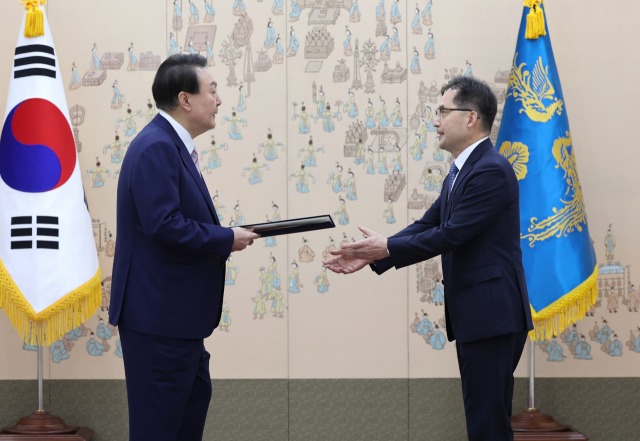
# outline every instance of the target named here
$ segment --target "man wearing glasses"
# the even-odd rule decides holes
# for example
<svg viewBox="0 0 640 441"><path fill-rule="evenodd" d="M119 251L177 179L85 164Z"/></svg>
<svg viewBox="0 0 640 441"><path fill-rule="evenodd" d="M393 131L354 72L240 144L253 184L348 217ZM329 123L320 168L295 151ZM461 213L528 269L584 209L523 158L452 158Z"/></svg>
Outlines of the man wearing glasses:
<svg viewBox="0 0 640 441"><path fill-rule="evenodd" d="M497 99L489 86L480 80L469 77L456 77L442 88L442 98L434 119L440 148L449 151L455 159L439 197L421 219L388 239L364 227L358 227L369 237L331 252L336 257L324 263L327 268L337 273L350 274L368 265L379 275L393 267L399 269L441 255L444 278L446 329L449 342L455 340L462 385L469 441L512 441L513 433L510 422L513 392L513 374L523 350L528 331L533 329L520 245L519 186L512 166L493 146L489 136L497 110Z"/></svg>

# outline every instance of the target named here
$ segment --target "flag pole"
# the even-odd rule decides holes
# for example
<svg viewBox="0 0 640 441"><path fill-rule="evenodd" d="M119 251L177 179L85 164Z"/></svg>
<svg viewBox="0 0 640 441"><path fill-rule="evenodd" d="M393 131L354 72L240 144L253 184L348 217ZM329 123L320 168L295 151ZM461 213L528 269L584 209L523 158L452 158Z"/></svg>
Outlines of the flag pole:
<svg viewBox="0 0 640 441"><path fill-rule="evenodd" d="M39 401L38 412L44 412L44 407L43 384L43 349L42 345L37 347L38 363L38 397Z"/></svg>
<svg viewBox="0 0 640 441"><path fill-rule="evenodd" d="M529 361L530 366L529 373L529 409L535 409L535 404L534 400L535 396L535 390L534 386L535 380L535 351L534 353L535 346L532 340L529 338L529 348L530 346Z"/></svg>

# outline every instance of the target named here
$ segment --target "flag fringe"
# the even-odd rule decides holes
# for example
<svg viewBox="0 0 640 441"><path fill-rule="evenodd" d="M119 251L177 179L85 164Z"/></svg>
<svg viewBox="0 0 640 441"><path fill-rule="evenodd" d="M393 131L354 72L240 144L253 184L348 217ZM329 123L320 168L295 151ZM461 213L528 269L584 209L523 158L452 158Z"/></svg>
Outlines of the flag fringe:
<svg viewBox="0 0 640 441"><path fill-rule="evenodd" d="M92 316L100 305L102 300L101 287L101 272L99 268L93 277L87 282L71 292L44 310L37 314L12 279L1 260L0 261L0 305L18 333L25 343L36 346L47 346L58 340Z"/></svg>
<svg viewBox="0 0 640 441"><path fill-rule="evenodd" d="M530 11L527 17L527 22L525 34L525 39L536 39L540 36L546 36L545 22L543 9L541 0L525 0L524 3L525 7L529 7Z"/></svg>
<svg viewBox="0 0 640 441"><path fill-rule="evenodd" d="M38 5L45 5L47 0L20 0L20 4L24 4L27 14L24 32L24 37L31 38L45 35L44 30L44 16L43 12Z"/></svg>
<svg viewBox="0 0 640 441"><path fill-rule="evenodd" d="M532 319L534 323L534 329L528 333L532 341L537 342L543 341L561 333L571 324L581 320L590 308L596 303L598 291L597 290L597 284L598 266L596 265L594 272L580 285L539 312L536 312L531 306Z"/></svg>

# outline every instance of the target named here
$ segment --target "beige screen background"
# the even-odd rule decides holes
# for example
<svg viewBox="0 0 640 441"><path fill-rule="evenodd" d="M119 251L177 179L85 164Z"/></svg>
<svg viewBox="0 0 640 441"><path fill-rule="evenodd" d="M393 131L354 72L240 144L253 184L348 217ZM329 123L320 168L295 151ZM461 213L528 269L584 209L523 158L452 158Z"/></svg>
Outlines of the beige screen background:
<svg viewBox="0 0 640 441"><path fill-rule="evenodd" d="M333 238L335 246L362 238L357 225L364 225L388 237L422 215L439 192L425 187L424 171L448 173L448 153L434 150L434 132L428 132L421 160L414 159L413 150L423 119L428 126L430 108L438 107L437 92L452 74L472 74L495 87L502 108L523 5L517 0L433 0L430 20L426 0L399 1L400 22L391 23L393 0L384 1L385 19L376 19L377 0L358 1L359 16L350 17L352 0L319 1L297 0L302 9L299 19L292 21L292 2L284 0L281 15L275 1L245 0L234 15L233 0L213 0L214 16L208 16L204 0L193 0L198 20L188 0L176 0L182 16L178 20L173 1L124 1L48 0L49 20L65 85L70 112L77 129L79 157L103 276L105 307L108 303L116 230L116 193L120 163L113 161L115 135L121 143L131 142L147 122L154 71L175 45L180 52L194 51L207 56L207 40L213 50L210 70L218 82L222 100L216 129L195 139L202 167L214 165L209 148L215 138L220 166L203 170L212 197L217 193L224 225L243 216L247 224L274 218L274 203L283 219L339 212L343 198L349 222L332 230L276 238L276 246L262 238L247 250L233 255L236 283L226 287L225 300L230 321L227 333L219 327L205 343L212 356L211 371L214 378L411 378L459 376L453 342L439 349L416 331L425 313L432 326L443 326L444 306L433 303L433 288L439 272L439 259L379 276L367 269L351 276L327 275L328 287L324 293L322 259ZM549 0L545 3L550 34L565 98L593 240L604 283L615 283L621 297L617 310L611 308L604 288L594 314L577 323L577 330L591 346L592 361L575 359L565 333L556 339L563 351L562 361L548 361L547 343L536 346L536 375L542 377L613 377L637 375L640 353L633 350L640 326L640 312L626 308L632 283L637 284L640 203L637 170L638 85L638 4L619 0L609 2ZM79 337L64 340L70 358L56 361L46 349L45 379L124 379L123 360L119 357L117 328L109 338L90 339L90 331L105 335L99 319L108 320L106 307L86 323ZM0 379L28 379L36 377L36 354L22 343L4 314L0 314ZM1 20L0 102L5 102L13 53L23 12L18 2L6 1ZM262 288L260 267L271 267L273 255L281 281L284 312L272 314L270 298L263 301L268 312L254 316L255 299ZM335 130L325 132L322 120L310 122L310 133L299 133L302 104L314 116L322 93L330 107ZM307 166L309 193L298 192L296 183L310 138L318 149L316 166ZM611 357L597 337L604 320L623 344L622 357ZM373 151L374 174L367 174L367 163L355 164L358 136ZM385 102L388 127L366 128L368 100L377 115ZM348 198L349 190L334 191L333 180L342 167L341 183L353 172L357 199ZM244 87L246 110L236 112L241 139L232 139L228 117L241 108L240 84ZM396 26L398 37L388 60L381 60L380 47ZM270 132L277 145L277 159L268 161L262 146ZM266 34L270 20L285 56L279 59ZM300 292L288 292L294 259L299 266ZM263 182L251 184L249 171L255 154ZM396 143L400 148L401 173L393 173ZM359 116L344 108L352 90ZM526 350L516 375L527 376L528 359ZM380 174L381 146L385 147L387 174ZM125 102L112 104L115 82ZM420 72L411 69L414 47L419 56ZM94 44L101 69L90 69ZM82 86L71 87L74 62ZM300 46L289 56L292 29ZM615 240L612 256L604 254L611 235ZM411 25L418 7L421 34ZM424 52L431 32L435 50ZM397 106L402 117L400 126L394 126ZM129 47L139 63L130 66ZM90 355L86 345L102 348ZM344 45L349 29L351 51Z"/></svg>

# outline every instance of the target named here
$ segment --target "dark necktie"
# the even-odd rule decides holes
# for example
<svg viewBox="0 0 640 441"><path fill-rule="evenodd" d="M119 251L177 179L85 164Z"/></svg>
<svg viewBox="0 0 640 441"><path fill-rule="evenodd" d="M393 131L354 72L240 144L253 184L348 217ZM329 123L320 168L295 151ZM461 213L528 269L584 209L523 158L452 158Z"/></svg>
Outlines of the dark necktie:
<svg viewBox="0 0 640 441"><path fill-rule="evenodd" d="M448 176L449 180L448 187L448 192L447 197L449 198L451 194L454 181L456 176L458 172L458 170L455 164L455 162L454 161L450 169L450 171Z"/></svg>

